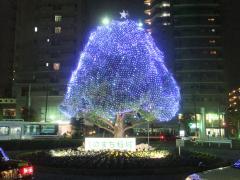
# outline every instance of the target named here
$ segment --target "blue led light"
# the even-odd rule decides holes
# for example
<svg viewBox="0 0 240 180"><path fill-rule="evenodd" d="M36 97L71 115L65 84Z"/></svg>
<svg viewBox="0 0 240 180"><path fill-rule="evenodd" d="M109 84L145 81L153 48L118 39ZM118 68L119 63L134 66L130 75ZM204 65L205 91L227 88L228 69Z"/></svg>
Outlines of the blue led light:
<svg viewBox="0 0 240 180"><path fill-rule="evenodd" d="M9 160L9 158L5 153L1 147L0 150L0 154L2 154L4 160L7 161Z"/></svg>
<svg viewBox="0 0 240 180"><path fill-rule="evenodd" d="M240 169L240 160L236 161L238 162L235 162L233 166L236 168Z"/></svg>
<svg viewBox="0 0 240 180"><path fill-rule="evenodd" d="M169 120L175 115L179 108L180 94L179 89L174 79L165 66L163 59L163 54L156 46L152 38L143 28L139 28L138 23L129 20L123 21L112 21L107 25L98 27L90 36L87 44L81 53L78 66L72 74L71 78L68 84L67 91L64 100L60 106L61 111L71 117L75 116L79 113L93 111L102 117L111 119L115 117L117 113L122 113L130 111L136 111L140 109L153 113L158 120L162 121Z"/></svg>

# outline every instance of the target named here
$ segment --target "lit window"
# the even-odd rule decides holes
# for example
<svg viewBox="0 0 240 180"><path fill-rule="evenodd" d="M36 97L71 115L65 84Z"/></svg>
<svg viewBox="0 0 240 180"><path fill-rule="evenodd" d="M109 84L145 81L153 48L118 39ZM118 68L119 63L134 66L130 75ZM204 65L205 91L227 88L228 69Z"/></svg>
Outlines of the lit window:
<svg viewBox="0 0 240 180"><path fill-rule="evenodd" d="M49 65L49 63L46 63L45 66L48 67Z"/></svg>
<svg viewBox="0 0 240 180"><path fill-rule="evenodd" d="M56 71L60 70L60 63L53 63L53 69Z"/></svg>
<svg viewBox="0 0 240 180"><path fill-rule="evenodd" d="M170 25L170 23L166 22L164 22L163 25L166 26Z"/></svg>
<svg viewBox="0 0 240 180"><path fill-rule="evenodd" d="M214 22L215 20L215 18L208 18L209 23L210 22Z"/></svg>
<svg viewBox="0 0 240 180"><path fill-rule="evenodd" d="M144 21L146 22L145 23L149 25L151 25L151 21L152 20L148 19Z"/></svg>
<svg viewBox="0 0 240 180"><path fill-rule="evenodd" d="M55 27L55 33L61 33L61 27Z"/></svg>
<svg viewBox="0 0 240 180"><path fill-rule="evenodd" d="M217 51L213 50L211 50L210 53L212 55L216 55L217 53Z"/></svg>
<svg viewBox="0 0 240 180"><path fill-rule="evenodd" d="M161 17L169 17L170 15L170 13L163 12L165 13L162 13Z"/></svg>
<svg viewBox="0 0 240 180"><path fill-rule="evenodd" d="M144 14L151 15L151 10L149 9L144 11L146 13Z"/></svg>
<svg viewBox="0 0 240 180"><path fill-rule="evenodd" d="M209 43L214 44L217 42L214 40L209 40Z"/></svg>
<svg viewBox="0 0 240 180"><path fill-rule="evenodd" d="M3 135L8 135L9 133L9 127L5 126L1 126L0 129L0 136Z"/></svg>
<svg viewBox="0 0 240 180"><path fill-rule="evenodd" d="M164 2L163 4L162 2L162 7L170 7L170 3L168 3Z"/></svg>
<svg viewBox="0 0 240 180"><path fill-rule="evenodd" d="M60 15L55 15L55 22L60 22L62 20L62 16Z"/></svg>
<svg viewBox="0 0 240 180"><path fill-rule="evenodd" d="M151 5L151 0L145 0L144 3L145 4L149 6Z"/></svg>
<svg viewBox="0 0 240 180"><path fill-rule="evenodd" d="M38 27L34 27L34 31L37 32L38 32Z"/></svg>

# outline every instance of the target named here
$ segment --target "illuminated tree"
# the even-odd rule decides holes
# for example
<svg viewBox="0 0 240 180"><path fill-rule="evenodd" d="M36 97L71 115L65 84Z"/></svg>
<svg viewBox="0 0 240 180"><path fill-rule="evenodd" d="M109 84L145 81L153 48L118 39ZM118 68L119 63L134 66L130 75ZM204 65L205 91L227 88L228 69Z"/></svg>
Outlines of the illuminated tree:
<svg viewBox="0 0 240 180"><path fill-rule="evenodd" d="M165 121L169 120L175 115L178 110L180 98L179 89L175 81L164 65L163 56L162 52L157 48L151 36L135 22L130 20L123 21L113 21L107 25L100 26L90 35L89 40L84 49L80 55L79 63L76 69L72 74L63 103L61 104L60 109L69 116L73 117L80 113L89 115L95 119L94 123L104 129L114 134L115 137L122 137L127 129L135 127L137 120L152 116L161 121ZM126 115L137 116L136 121L132 122L130 126L126 126L124 120ZM152 120L154 118L147 118Z"/></svg>

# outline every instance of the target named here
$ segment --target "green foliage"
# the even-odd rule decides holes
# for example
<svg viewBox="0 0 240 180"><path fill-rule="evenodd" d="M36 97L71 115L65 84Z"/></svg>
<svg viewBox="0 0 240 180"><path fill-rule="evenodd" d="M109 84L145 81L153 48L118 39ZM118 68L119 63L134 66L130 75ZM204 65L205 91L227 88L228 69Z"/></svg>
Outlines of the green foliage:
<svg viewBox="0 0 240 180"><path fill-rule="evenodd" d="M151 113L143 110L139 110L138 112L141 118L142 119L146 121L151 122L155 120L156 119L154 115Z"/></svg>

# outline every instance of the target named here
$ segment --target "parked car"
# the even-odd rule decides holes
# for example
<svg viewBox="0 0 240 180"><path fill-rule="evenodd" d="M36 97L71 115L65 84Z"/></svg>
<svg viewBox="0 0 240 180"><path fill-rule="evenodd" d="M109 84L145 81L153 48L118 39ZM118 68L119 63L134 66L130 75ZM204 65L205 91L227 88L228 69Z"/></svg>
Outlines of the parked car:
<svg viewBox="0 0 240 180"><path fill-rule="evenodd" d="M13 160L9 159L9 158L3 150L4 149L0 148L0 178L1 180L10 179L33 179L34 169L32 165L28 162L19 160Z"/></svg>
<svg viewBox="0 0 240 180"><path fill-rule="evenodd" d="M239 180L240 178L240 160L239 160L232 165L233 166L221 167L216 169L204 171L203 172L189 175L185 180L201 180L205 179L214 180Z"/></svg>

